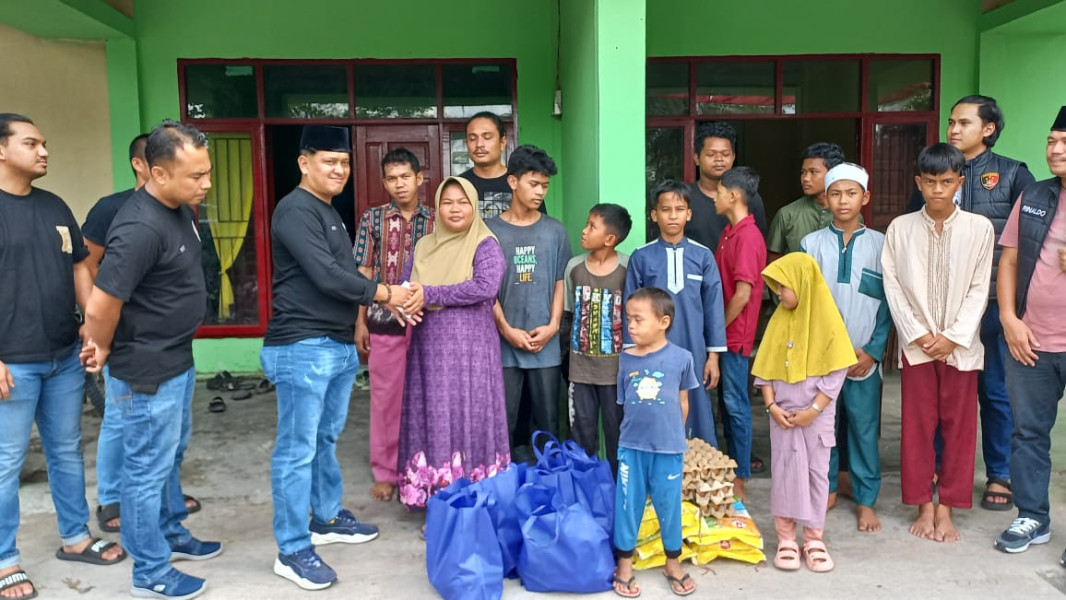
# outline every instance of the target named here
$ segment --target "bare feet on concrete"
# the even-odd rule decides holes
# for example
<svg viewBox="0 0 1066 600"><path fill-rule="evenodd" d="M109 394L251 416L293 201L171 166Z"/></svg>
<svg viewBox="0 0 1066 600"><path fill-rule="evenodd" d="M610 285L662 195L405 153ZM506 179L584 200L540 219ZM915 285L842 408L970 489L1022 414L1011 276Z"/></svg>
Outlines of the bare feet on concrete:
<svg viewBox="0 0 1066 600"><path fill-rule="evenodd" d="M857 527L858 531L865 532L877 532L881 530L882 526L873 508L861 505L856 505Z"/></svg>
<svg viewBox="0 0 1066 600"><path fill-rule="evenodd" d="M953 523L952 518L952 508L942 504L936 505L934 522L935 526L934 539L939 542L956 542L960 540L960 535Z"/></svg>
<svg viewBox="0 0 1066 600"><path fill-rule="evenodd" d="M376 482L371 488L370 493L371 497L376 500L386 502L391 500L396 487L394 484L387 482Z"/></svg>
<svg viewBox="0 0 1066 600"><path fill-rule="evenodd" d="M934 539L935 527L935 515L934 504L931 502L920 505L917 517L910 527L909 531L913 535L920 538L929 539Z"/></svg>

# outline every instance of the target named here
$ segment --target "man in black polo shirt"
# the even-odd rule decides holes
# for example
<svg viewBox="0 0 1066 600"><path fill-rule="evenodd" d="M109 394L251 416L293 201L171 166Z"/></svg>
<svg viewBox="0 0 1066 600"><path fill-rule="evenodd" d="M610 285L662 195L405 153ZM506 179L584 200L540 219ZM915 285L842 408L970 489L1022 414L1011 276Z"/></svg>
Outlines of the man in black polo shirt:
<svg viewBox="0 0 1066 600"><path fill-rule="evenodd" d="M736 157L735 151L737 139L736 130L728 123L717 121L700 124L695 133L693 158L699 173L699 179L690 185L690 207L692 216L685 228L685 236L715 251L722 232L729 223L727 218L715 212L714 201L718 183L724 173L733 167ZM749 201L749 210L754 217L758 228L765 238L768 231L764 202L757 192Z"/></svg>
<svg viewBox="0 0 1066 600"><path fill-rule="evenodd" d="M466 144L469 157L475 166L459 175L472 183L479 194L479 209L482 219L487 220L500 214L510 208L512 191L507 179L508 169L501 159L507 144L507 140L504 122L497 114L487 111L482 111L471 117L466 124ZM541 213L548 214L544 202L538 207Z"/></svg>
<svg viewBox="0 0 1066 600"><path fill-rule="evenodd" d="M20 556L15 544L19 523L19 474L27 452L32 426L36 422L46 456L51 494L56 510L62 543L58 558L108 564L124 559L124 552L115 544L92 539L87 526L89 518L81 443L81 407L83 400L84 373L78 361L79 331L74 305L84 305L91 288L91 276L84 260L88 253L70 209L58 196L32 186L33 181L47 174L48 158L44 137L29 118L7 112L0 115L0 273L4 273L0 285L0 433L0 588L24 598L37 594L32 582L19 567Z"/></svg>
<svg viewBox="0 0 1066 600"><path fill-rule="evenodd" d="M82 227L82 234L89 251L88 263L95 277L105 250L108 230L116 214L137 189L143 187L149 178L149 174L144 152L148 134L140 134L132 140L129 146L129 161L135 176L135 186L99 199L90 210Z"/></svg>
<svg viewBox="0 0 1066 600"><path fill-rule="evenodd" d="M138 597L191 598L203 592L207 582L176 570L169 564L173 560L204 560L222 553L221 543L198 541L180 522L188 515L179 480L182 459L191 431L191 402L196 381L191 342L204 316L205 292L200 242L195 213L189 205L202 201L211 186L211 164L206 139L196 128L166 120L152 131L146 143L145 156L150 172L149 180L118 211L108 233L106 260L102 262L86 311L87 344L82 356L91 371L109 365L107 385L121 411L124 453L121 499L122 540L134 559L131 593Z"/></svg>
<svg viewBox="0 0 1066 600"><path fill-rule="evenodd" d="M346 420L350 395L359 361L354 339L359 306L381 301L413 316L421 312L422 287L376 284L359 273L344 223L331 202L343 189L351 173L351 147L347 127L307 126L302 132L298 162L302 175L300 185L278 202L271 223L273 266L273 311L260 355L264 373L277 387L278 426L271 471L274 511L273 530L279 549L273 572L307 590L327 589L336 579L336 573L316 555L314 545L368 542L378 537L378 527L360 522L342 505L343 483L335 447Z"/></svg>

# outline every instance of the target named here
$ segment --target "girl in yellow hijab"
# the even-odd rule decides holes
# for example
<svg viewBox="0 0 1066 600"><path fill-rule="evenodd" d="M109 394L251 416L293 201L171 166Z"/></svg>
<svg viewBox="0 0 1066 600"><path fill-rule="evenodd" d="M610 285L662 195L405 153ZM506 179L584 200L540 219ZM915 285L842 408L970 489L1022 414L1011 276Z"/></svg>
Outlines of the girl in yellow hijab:
<svg viewBox="0 0 1066 600"><path fill-rule="evenodd" d="M856 357L842 318L815 260L805 253L791 253L767 266L762 273L767 286L782 299L767 327L752 368L770 417L771 453L771 508L779 541L774 566L783 570L797 570L800 566L800 550L796 540L797 521L802 523L805 541L803 552L807 568L815 572L830 572L834 564L822 539L829 489L828 473L831 449L835 444L835 399L844 383L848 367L856 363Z"/></svg>
<svg viewBox="0 0 1066 600"><path fill-rule="evenodd" d="M459 478L466 477L476 481L502 470L510 463L509 444L499 340L492 311L505 272L504 255L497 240L478 215L478 193L468 180L449 176L436 191L436 229L417 242L410 279L423 285L427 310L413 332L408 353L399 442L399 498L407 507L424 507L429 497Z"/></svg>

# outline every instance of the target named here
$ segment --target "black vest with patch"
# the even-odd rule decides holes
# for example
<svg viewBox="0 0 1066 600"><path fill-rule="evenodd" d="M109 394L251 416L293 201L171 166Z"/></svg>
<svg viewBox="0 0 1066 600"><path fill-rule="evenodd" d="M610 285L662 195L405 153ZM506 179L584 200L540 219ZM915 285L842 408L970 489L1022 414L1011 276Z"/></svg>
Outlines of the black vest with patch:
<svg viewBox="0 0 1066 600"><path fill-rule="evenodd" d="M1017 278L1016 295L1016 313L1020 319L1025 313L1028 289L1037 263L1058 207L1061 189L1061 183L1058 177L1033 183L1026 187L1022 195L1019 217Z"/></svg>

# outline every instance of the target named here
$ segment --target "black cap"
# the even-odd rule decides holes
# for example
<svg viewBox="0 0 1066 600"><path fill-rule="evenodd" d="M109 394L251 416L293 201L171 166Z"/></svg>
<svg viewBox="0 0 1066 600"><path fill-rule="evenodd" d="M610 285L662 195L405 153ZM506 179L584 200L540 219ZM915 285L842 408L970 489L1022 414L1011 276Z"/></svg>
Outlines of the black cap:
<svg viewBox="0 0 1066 600"><path fill-rule="evenodd" d="M1057 117L1051 127L1051 130L1056 131L1066 131L1066 106L1063 106L1058 113Z"/></svg>
<svg viewBox="0 0 1066 600"><path fill-rule="evenodd" d="M312 152L324 151L333 152L351 152L349 129L344 127L309 125L303 128L300 141L300 150Z"/></svg>

